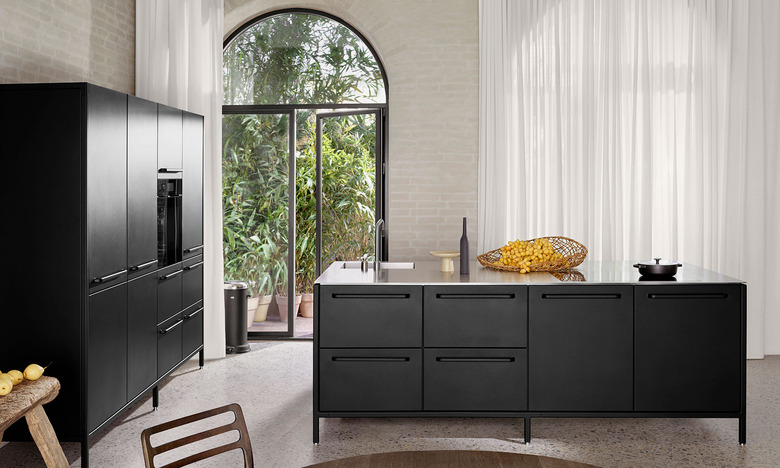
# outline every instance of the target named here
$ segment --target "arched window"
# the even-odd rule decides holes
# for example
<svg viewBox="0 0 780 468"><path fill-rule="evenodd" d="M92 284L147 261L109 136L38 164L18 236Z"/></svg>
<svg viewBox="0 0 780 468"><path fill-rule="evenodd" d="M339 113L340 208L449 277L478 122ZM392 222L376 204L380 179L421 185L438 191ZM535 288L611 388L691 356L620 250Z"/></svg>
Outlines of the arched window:
<svg viewBox="0 0 780 468"><path fill-rule="evenodd" d="M314 279L335 260L355 260L374 251L375 220L385 218L387 85L385 72L372 47L358 32L339 19L325 13L309 10L283 10L260 16L241 27L225 41L223 56L223 192L225 279L247 281L252 298L275 296L264 318L262 303L249 333L311 336L311 321L306 301L301 307L302 318L295 319L297 306L285 298L300 293L310 293Z"/></svg>

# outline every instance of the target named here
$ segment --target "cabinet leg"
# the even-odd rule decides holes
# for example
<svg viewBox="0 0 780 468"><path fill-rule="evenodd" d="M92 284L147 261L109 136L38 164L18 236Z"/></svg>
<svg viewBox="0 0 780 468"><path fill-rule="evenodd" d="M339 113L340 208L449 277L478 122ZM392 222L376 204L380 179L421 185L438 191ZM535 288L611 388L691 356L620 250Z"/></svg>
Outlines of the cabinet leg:
<svg viewBox="0 0 780 468"><path fill-rule="evenodd" d="M530 444L531 440L531 421L530 417L525 417L524 420L524 441L526 445Z"/></svg>
<svg viewBox="0 0 780 468"><path fill-rule="evenodd" d="M318 445L319 441L319 417L315 415L313 418L313 443Z"/></svg>
<svg viewBox="0 0 780 468"><path fill-rule="evenodd" d="M153 399L152 403L153 405L153 409L155 412L158 408L159 404L159 391L157 386L156 385L153 389L153 396L152 394Z"/></svg>
<svg viewBox="0 0 780 468"><path fill-rule="evenodd" d="M746 416L744 415L739 418L739 442L742 446L746 444Z"/></svg>
<svg viewBox="0 0 780 468"><path fill-rule="evenodd" d="M199 368L202 369L203 369L204 365L204 351L202 348L199 352Z"/></svg>
<svg viewBox="0 0 780 468"><path fill-rule="evenodd" d="M84 438L81 442L81 468L89 468L89 441Z"/></svg>

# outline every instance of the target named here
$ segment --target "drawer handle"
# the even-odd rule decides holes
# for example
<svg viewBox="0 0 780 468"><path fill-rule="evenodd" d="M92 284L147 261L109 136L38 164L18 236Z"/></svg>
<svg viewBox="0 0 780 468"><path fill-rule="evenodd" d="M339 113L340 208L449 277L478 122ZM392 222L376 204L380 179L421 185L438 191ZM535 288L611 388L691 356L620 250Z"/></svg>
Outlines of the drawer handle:
<svg viewBox="0 0 780 468"><path fill-rule="evenodd" d="M332 361L343 362L406 362L410 361L410 357L332 357Z"/></svg>
<svg viewBox="0 0 780 468"><path fill-rule="evenodd" d="M685 294L681 293L679 294L648 294L648 299L724 299L728 298L728 293L712 293L690 294Z"/></svg>
<svg viewBox="0 0 780 468"><path fill-rule="evenodd" d="M200 246L195 246L184 250L183 253L189 253L203 249L204 246L202 245L198 245Z"/></svg>
<svg viewBox="0 0 780 468"><path fill-rule="evenodd" d="M94 278L91 283L98 284L99 284L109 280L117 278L128 271L124 269L123 270L101 277Z"/></svg>
<svg viewBox="0 0 780 468"><path fill-rule="evenodd" d="M183 323L183 320L178 320L178 321L169 327L165 329L159 331L160 334L166 334L175 328Z"/></svg>
<svg viewBox="0 0 780 468"><path fill-rule="evenodd" d="M507 294L443 294L437 293L436 296L437 299L515 299L515 293Z"/></svg>
<svg viewBox="0 0 780 468"><path fill-rule="evenodd" d="M178 275L182 273L184 271L180 269L180 270L175 271L166 275L161 275L159 278L160 281L163 281L169 279Z"/></svg>
<svg viewBox="0 0 780 468"><path fill-rule="evenodd" d="M616 294L542 294L541 297L543 299L619 299L623 296L618 293Z"/></svg>
<svg viewBox="0 0 780 468"><path fill-rule="evenodd" d="M333 293L331 298L340 299L408 299L412 296L409 294L341 294Z"/></svg>
<svg viewBox="0 0 780 468"><path fill-rule="evenodd" d="M184 267L183 269L187 271L191 270L203 265L204 262L202 260L201 262L195 263L195 264Z"/></svg>
<svg viewBox="0 0 780 468"><path fill-rule="evenodd" d="M158 259L156 259L137 265L133 266L128 270L132 271L136 271L144 269L149 267L158 263Z"/></svg>
<svg viewBox="0 0 780 468"><path fill-rule="evenodd" d="M436 357L436 362L514 362L516 358L512 357Z"/></svg>
<svg viewBox="0 0 780 468"><path fill-rule="evenodd" d="M187 315L183 315L183 319L186 320L188 320L200 313L204 310L204 308L200 308L190 314Z"/></svg>

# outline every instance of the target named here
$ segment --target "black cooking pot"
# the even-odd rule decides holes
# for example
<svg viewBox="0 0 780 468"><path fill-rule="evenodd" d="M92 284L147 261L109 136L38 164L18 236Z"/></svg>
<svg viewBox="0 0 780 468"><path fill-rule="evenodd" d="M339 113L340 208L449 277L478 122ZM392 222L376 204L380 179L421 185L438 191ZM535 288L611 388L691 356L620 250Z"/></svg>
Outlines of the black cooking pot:
<svg viewBox="0 0 780 468"><path fill-rule="evenodd" d="M678 267L682 267L682 264L675 262L661 262L661 258L654 258L654 262L646 261L648 262L640 262L633 265L634 267L638 268L640 275L652 277L670 277L675 275Z"/></svg>

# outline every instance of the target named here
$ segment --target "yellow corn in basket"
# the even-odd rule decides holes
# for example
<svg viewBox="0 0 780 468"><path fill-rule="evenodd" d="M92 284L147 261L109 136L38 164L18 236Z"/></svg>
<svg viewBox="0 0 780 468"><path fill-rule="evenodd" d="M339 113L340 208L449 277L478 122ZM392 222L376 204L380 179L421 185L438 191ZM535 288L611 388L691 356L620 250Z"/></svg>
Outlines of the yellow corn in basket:
<svg viewBox="0 0 780 468"><path fill-rule="evenodd" d="M555 251L564 256L559 259L530 264L528 267L529 271L558 271L571 269L579 265L584 261L588 251L586 247L578 242L566 237L557 236L543 237L550 241ZM497 263L502 256L501 249L499 248L477 256L479 262L484 266L495 269L507 271L519 272L524 267L518 266L502 265ZM524 242L533 243L541 238L536 238Z"/></svg>

